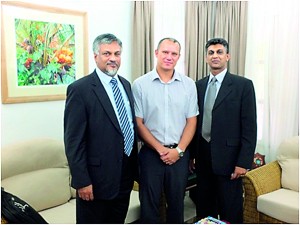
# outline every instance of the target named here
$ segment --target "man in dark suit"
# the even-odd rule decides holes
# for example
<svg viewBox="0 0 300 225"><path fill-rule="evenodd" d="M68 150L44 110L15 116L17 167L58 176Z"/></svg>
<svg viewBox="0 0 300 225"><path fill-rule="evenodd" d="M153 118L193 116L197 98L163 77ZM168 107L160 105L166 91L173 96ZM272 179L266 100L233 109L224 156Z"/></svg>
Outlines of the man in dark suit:
<svg viewBox="0 0 300 225"><path fill-rule="evenodd" d="M117 74L121 61L122 43L118 38L111 34L102 34L95 39L93 45L94 58L97 66L94 72L76 81L68 86L64 120L64 135L65 149L72 177L71 185L77 190L76 207L76 215L77 223L124 223L129 205L130 195L133 185L134 179L137 178L138 171L137 162L137 141L135 117L133 106L133 98L130 83L125 79ZM126 113L124 115L119 111L119 102L115 100L114 96L115 92L114 88L119 90L119 98L123 99L123 108ZM127 132L123 131L123 121L126 121L127 127ZM130 137L128 140L124 137ZM114 84L110 83L114 80ZM113 88L114 85L118 86Z"/></svg>
<svg viewBox="0 0 300 225"><path fill-rule="evenodd" d="M210 67L210 75L196 82L198 97L199 112L197 130L192 143L192 159L195 157L195 168L192 160L191 165L192 169L196 168L197 180L197 194L196 207L197 215L199 219L211 216L233 223L243 223L243 200L242 177L251 167L257 139L256 108L255 92L252 81L243 77L231 74L227 70L227 64L230 58L228 44L226 40L219 38L215 38L208 41L206 45L206 61ZM208 104L212 101L211 106Z"/></svg>

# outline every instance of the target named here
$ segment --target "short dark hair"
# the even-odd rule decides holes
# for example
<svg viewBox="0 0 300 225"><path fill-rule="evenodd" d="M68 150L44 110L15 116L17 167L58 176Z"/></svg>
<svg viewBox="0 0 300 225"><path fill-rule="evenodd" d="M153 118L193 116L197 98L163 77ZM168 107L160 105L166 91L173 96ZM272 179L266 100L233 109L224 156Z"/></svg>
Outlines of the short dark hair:
<svg viewBox="0 0 300 225"><path fill-rule="evenodd" d="M161 39L158 44L157 49L158 50L161 44L164 40L168 40L173 42L174 43L178 43L179 47L179 53L181 49L181 46L179 42L180 41L178 41L174 38L168 37L164 37L166 38Z"/></svg>
<svg viewBox="0 0 300 225"><path fill-rule="evenodd" d="M207 53L207 51L209 47L209 46L213 45L220 44L224 46L226 50L226 53L229 53L229 45L227 41L225 39L221 38L213 38L211 39L207 42L205 46L206 51Z"/></svg>
<svg viewBox="0 0 300 225"><path fill-rule="evenodd" d="M106 34L102 34L96 37L93 43L93 52L96 54L100 53L99 52L99 45L104 44L111 44L113 42L117 42L120 46L122 50L122 44L121 40L114 35L109 33L104 33Z"/></svg>

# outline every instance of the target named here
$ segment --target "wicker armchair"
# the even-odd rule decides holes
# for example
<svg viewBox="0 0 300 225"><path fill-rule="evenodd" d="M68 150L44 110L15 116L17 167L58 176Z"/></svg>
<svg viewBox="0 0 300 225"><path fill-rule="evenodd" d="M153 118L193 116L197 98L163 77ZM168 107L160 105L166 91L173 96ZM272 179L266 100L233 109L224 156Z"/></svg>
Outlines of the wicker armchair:
<svg viewBox="0 0 300 225"><path fill-rule="evenodd" d="M243 177L244 193L244 223L258 224L259 223L285 223L285 222L275 219L257 211L257 196L268 193L277 190L281 187L281 169L277 161L272 162L267 164L256 169L250 171Z"/></svg>
<svg viewBox="0 0 300 225"><path fill-rule="evenodd" d="M254 224L263 223L267 224L276 223L299 223L299 142L299 136L295 136L283 140L276 152L276 160L265 165L249 171L243 178L244 196L244 223L250 223Z"/></svg>

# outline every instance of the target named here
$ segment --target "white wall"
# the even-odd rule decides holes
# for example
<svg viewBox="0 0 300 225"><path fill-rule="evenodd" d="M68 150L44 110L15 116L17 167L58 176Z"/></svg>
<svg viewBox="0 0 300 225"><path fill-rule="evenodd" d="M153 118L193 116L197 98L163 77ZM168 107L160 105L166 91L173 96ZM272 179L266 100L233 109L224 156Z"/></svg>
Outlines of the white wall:
<svg viewBox="0 0 300 225"><path fill-rule="evenodd" d="M123 43L122 64L119 73L131 81L131 3L130 1L114 1L108 0L104 1L80 0L66 0L62 1L56 0L25 0L22 2L27 2L69 9L84 11L88 12L88 31L89 67L89 72L93 71L95 67L92 51L92 43L95 37L103 33L112 33L121 39ZM19 141L39 137L47 137L59 139L63 139L63 114L65 101L49 101L45 102L41 102L14 104L1 104L1 147Z"/></svg>

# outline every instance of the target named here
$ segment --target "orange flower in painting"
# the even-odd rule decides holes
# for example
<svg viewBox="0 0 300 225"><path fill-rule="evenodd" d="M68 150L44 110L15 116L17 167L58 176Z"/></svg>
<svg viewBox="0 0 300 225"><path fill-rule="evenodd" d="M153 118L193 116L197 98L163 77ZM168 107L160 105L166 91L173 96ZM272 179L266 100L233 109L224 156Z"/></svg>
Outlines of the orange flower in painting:
<svg viewBox="0 0 300 225"><path fill-rule="evenodd" d="M71 64L73 60L72 58L73 54L73 52L68 48L64 47L60 50L55 51L55 57L56 55L55 59L58 63L63 64Z"/></svg>

